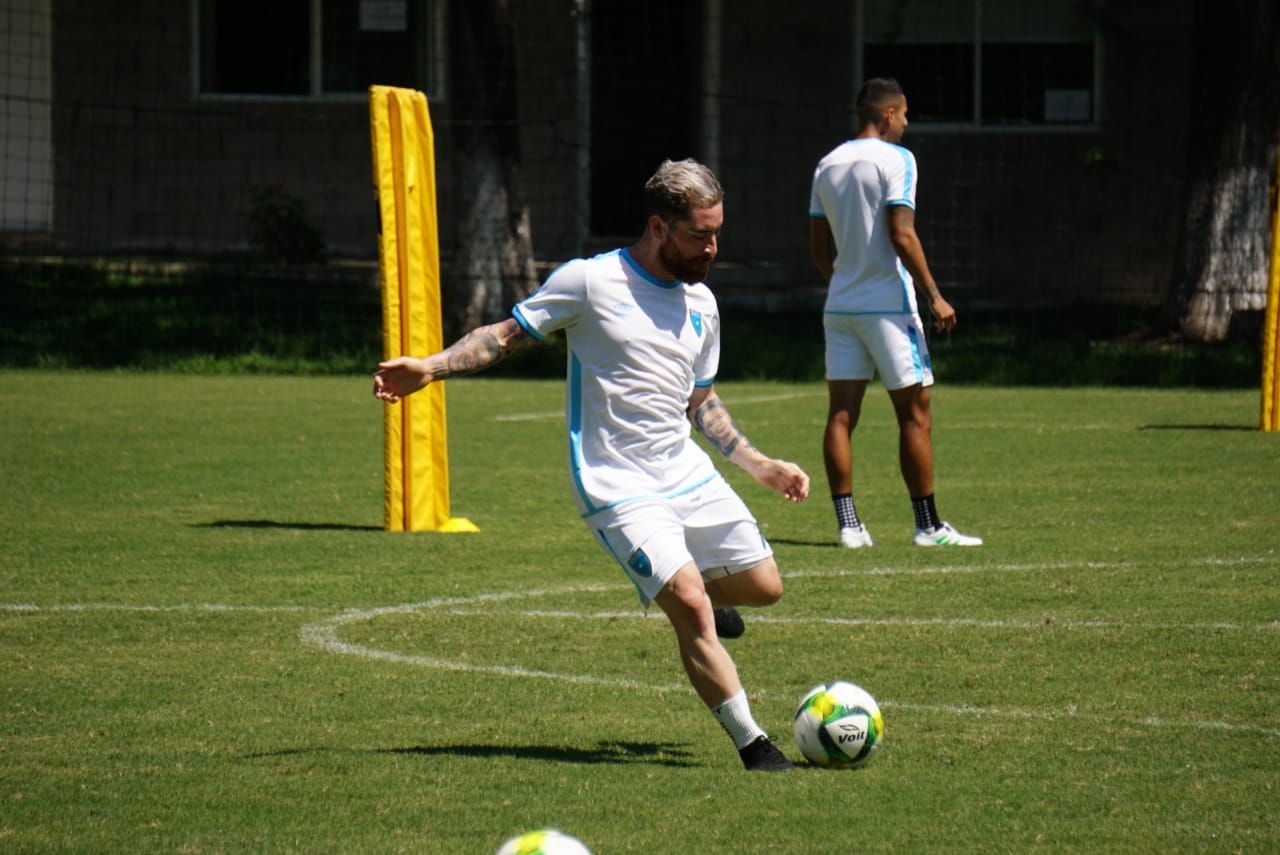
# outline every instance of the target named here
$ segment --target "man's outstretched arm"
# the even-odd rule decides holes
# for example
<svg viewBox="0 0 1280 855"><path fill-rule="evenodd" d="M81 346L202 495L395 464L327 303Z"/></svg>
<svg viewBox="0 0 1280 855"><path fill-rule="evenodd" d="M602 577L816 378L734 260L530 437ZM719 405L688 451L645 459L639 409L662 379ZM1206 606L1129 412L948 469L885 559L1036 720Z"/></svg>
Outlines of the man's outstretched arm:
<svg viewBox="0 0 1280 855"><path fill-rule="evenodd" d="M476 373L496 364L530 341L529 335L513 317L499 322L476 328L442 351L423 358L402 356L380 363L374 377L374 394L377 398L394 403L436 381Z"/></svg>

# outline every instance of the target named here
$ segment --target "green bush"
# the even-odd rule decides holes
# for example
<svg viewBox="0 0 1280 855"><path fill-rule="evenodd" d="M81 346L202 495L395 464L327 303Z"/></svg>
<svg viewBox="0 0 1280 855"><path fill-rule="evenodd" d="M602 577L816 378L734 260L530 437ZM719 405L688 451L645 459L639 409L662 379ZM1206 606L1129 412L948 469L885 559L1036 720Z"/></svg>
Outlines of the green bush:
<svg viewBox="0 0 1280 855"><path fill-rule="evenodd" d="M288 263L313 263L323 260L325 253L325 241L320 231L311 224L307 218L305 203L288 193L279 185L258 186L251 190L251 205L249 217L252 244L267 260Z"/></svg>
<svg viewBox="0 0 1280 855"><path fill-rule="evenodd" d="M381 312L379 291L369 285L369 274L351 275L315 267L258 269L230 264L195 266L180 276L130 272L124 264L56 264L29 262L0 266L0 367L107 368L215 373L341 374L370 372L381 356ZM1047 386L1111 385L1246 388L1259 383L1262 353L1258 341L1244 340L1216 346L1198 346L1150 338L1158 320L1157 312L1082 305L1041 312L963 310L961 326L953 334L929 337L935 372L940 383ZM819 309L770 312L725 304L720 379L822 380L823 374L822 320ZM526 350L494 370L496 376L559 377L565 372L565 344L559 335L545 346Z"/></svg>

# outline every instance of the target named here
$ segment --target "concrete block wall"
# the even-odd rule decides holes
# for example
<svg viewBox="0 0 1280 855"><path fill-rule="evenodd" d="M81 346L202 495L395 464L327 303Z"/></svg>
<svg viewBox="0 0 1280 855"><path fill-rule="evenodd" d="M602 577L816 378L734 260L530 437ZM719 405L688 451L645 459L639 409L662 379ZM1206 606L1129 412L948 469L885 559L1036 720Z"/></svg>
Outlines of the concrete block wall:
<svg viewBox="0 0 1280 855"><path fill-rule="evenodd" d="M190 12L187 2L61 0L54 4L55 80L55 246L70 251L163 251L215 253L248 248L251 190L258 185L274 185L301 199L335 254L369 260L376 256L377 224L372 195L366 102L357 98L310 100L218 99L193 96ZM917 155L922 175L917 223L936 275L956 300L977 304L1029 306L1068 302L1159 303L1168 285L1178 235L1191 113L1190 1L1124 3L1124 17L1106 20L1100 45L1102 121L1088 128L939 130L913 125L904 141ZM818 158L853 132L852 101L856 85L848 4L829 0L780 8L767 0L722 2L716 168L728 191L718 284L728 289L804 293L818 286L807 252L807 204L811 172ZM583 234L575 198L578 130L572 0L530 0L515 5L524 189L538 262L551 266L577 252ZM452 244L455 205L466 187L454 187L447 90L430 104L435 125L442 248ZM646 105L639 103L635 131L642 134ZM689 59L691 80L700 80L696 58Z"/></svg>

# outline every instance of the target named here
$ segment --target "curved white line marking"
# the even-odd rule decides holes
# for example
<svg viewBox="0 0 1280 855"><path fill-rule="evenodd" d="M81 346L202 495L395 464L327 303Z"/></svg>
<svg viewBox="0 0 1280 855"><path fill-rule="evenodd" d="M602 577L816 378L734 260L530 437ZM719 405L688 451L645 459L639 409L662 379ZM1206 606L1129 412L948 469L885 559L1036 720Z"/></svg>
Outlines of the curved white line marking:
<svg viewBox="0 0 1280 855"><path fill-rule="evenodd" d="M529 678L553 679L571 683L614 686L631 689L693 693L687 684L650 685L637 681L525 669L517 666L481 665L392 652L341 641L337 633L342 626L388 614L409 614L429 610L445 616L494 616L494 609L467 608L474 605L528 597L622 589L621 585L595 585L460 597L375 609L349 610L328 620L304 626L301 631L302 641L332 652L437 669ZM1202 630L1208 628L1247 631L1280 631L1280 621L1250 625L1225 622L1136 624L1131 622L1055 620L1050 626L1042 620L1003 621L999 620L924 618L853 619L845 618L782 617L755 615L752 622L811 625L818 623L841 625L994 627L999 628L1028 628L1046 626L1057 628L1125 627L1139 629L1179 629ZM959 705L928 705L888 700L881 703L882 707L954 715L972 715L1057 721L1067 719L1091 722L1124 722L1135 725L1251 733L1280 739L1280 728L1212 720L1181 720L1156 717L1124 718L1112 715L1081 713L1073 709L1042 711ZM568 619L645 619L647 613L606 611L587 612L561 609L517 609L502 613L523 616ZM769 693L756 690L755 694L766 698ZM815 576L832 574L812 573L803 575ZM1028 564L1017 569L1031 569Z"/></svg>
<svg viewBox="0 0 1280 855"><path fill-rule="evenodd" d="M693 691L686 684L678 684L651 686L632 680L528 669L518 666L477 664L395 652L342 641L338 635L339 629L348 624L370 620L388 614L411 614L460 604L489 603L512 599L608 590L619 586L583 585L552 589L484 594L473 597L445 598L418 603L368 609L350 609L323 621L302 626L299 636L303 642L331 652L442 670L557 680L570 683L665 691ZM444 614L458 614L454 609L446 608Z"/></svg>
<svg viewBox="0 0 1280 855"><path fill-rule="evenodd" d="M604 583L520 591L493 592L463 597L440 598L417 603L362 609L348 609L300 628L300 641L330 652L433 669L561 681L576 684L609 686L637 690L693 693L687 684L647 684L632 680L527 669L517 666L475 664L385 650L342 641L338 633L343 626L392 614L410 614L430 610L449 616L494 615L494 610L475 607L515 600L565 594L629 589L625 585ZM1270 631L1280 630L1280 621L1252 624L1226 622L1160 623L1090 620L1007 620L964 618L879 618L791 617L755 615L752 622L779 624L804 624L1018 628L1049 626L1056 628L1105 628ZM1253 733L1273 738L1280 737L1280 727L1209 720L1184 720L1149 717L1123 719L1116 716L1082 713L1075 710L1041 711L959 705L928 705L888 700L880 702L883 707L955 715L974 715L1055 721L1063 719L1126 723L1139 725ZM174 604L165 606L97 603L41 605L25 603L0 603L0 612L121 611L150 612L304 612L325 611L320 607L289 605ZM960 573L989 570L1012 572L1051 569L1089 569L1141 566L1142 562L1063 563L1053 564L958 565L923 568L871 568L860 570L803 571L787 574L787 578L813 578L865 575ZM632 612L527 609L507 612L524 616L587 619L645 618L646 613ZM1202 566L1267 563L1271 557L1209 558L1196 563Z"/></svg>

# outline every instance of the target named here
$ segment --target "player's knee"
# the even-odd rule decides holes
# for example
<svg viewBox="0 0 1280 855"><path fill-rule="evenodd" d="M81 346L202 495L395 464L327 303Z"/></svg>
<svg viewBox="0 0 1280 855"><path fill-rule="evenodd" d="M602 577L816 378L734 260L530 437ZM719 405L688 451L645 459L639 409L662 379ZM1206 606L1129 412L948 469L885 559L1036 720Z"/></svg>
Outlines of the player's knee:
<svg viewBox="0 0 1280 855"><path fill-rule="evenodd" d="M781 599L783 592L780 584L775 587L761 589L758 594L758 600L753 604L759 606L770 606L777 603Z"/></svg>
<svg viewBox="0 0 1280 855"><path fill-rule="evenodd" d="M769 606L778 602L783 594L783 583L775 568L774 572L758 574L754 588L752 605L759 606Z"/></svg>

